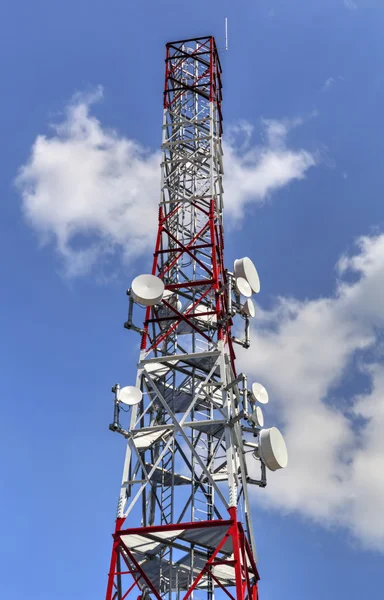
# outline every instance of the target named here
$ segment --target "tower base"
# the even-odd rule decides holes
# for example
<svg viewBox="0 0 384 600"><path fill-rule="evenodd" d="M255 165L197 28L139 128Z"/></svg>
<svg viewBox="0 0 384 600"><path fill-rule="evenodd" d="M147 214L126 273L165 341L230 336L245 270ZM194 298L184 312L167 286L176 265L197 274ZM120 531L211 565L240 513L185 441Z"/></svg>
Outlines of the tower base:
<svg viewBox="0 0 384 600"><path fill-rule="evenodd" d="M234 600L258 600L258 586L259 576L253 555L242 525L237 519L236 508L229 508L230 518L226 520L214 520L122 529L124 520L118 518L114 539L106 600L124 600L130 597L144 596L162 600L164 596L175 593L180 600L187 600L195 590L222 589L228 597Z"/></svg>

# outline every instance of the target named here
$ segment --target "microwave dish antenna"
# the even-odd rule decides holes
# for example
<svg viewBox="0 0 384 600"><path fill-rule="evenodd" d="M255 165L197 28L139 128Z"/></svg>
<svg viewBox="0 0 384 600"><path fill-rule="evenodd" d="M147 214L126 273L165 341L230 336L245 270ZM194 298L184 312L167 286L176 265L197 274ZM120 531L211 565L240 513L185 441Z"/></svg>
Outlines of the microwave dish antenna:
<svg viewBox="0 0 384 600"><path fill-rule="evenodd" d="M245 257L240 259L236 259L234 263L234 272L236 277L241 277L247 280L251 288L254 293L260 293L260 281L258 273L256 268L254 264L250 258Z"/></svg>
<svg viewBox="0 0 384 600"><path fill-rule="evenodd" d="M286 444L283 436L277 427L273 427L268 429L264 429L260 432L259 439L259 454L269 470L274 471L287 467L288 461L288 454Z"/></svg>
<svg viewBox="0 0 384 600"><path fill-rule="evenodd" d="M250 419L255 426L260 428L264 426L264 417L263 412L260 406L256 406L254 409Z"/></svg>
<svg viewBox="0 0 384 600"><path fill-rule="evenodd" d="M246 279L242 277L238 277L235 281L235 286L238 293L239 294L249 299L252 295L252 290L250 285Z"/></svg>
<svg viewBox="0 0 384 600"><path fill-rule="evenodd" d="M266 404L269 402L269 398L268 393L266 389L262 384L256 382L252 384L252 394L257 401L261 404Z"/></svg>
<svg viewBox="0 0 384 600"><path fill-rule="evenodd" d="M133 281L131 287L131 293L136 303L146 306L153 306L160 303L163 297L165 287L163 282L160 278L150 274L144 274L136 277Z"/></svg>
<svg viewBox="0 0 384 600"><path fill-rule="evenodd" d="M241 307L240 311L242 315L248 316L252 318L255 316L255 306L253 300L249 297Z"/></svg>
<svg viewBox="0 0 384 600"><path fill-rule="evenodd" d="M139 404L142 399L143 395L140 389L134 386L124 386L120 391L119 401L124 404L129 406L133 406Z"/></svg>

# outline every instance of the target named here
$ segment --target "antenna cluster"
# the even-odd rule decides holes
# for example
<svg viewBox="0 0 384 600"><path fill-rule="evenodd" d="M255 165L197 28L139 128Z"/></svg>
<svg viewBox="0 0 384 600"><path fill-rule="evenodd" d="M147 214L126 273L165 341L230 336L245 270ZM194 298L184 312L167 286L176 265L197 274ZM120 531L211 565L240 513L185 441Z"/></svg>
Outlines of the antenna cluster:
<svg viewBox="0 0 384 600"><path fill-rule="evenodd" d="M286 444L280 431L275 427L264 429L264 415L260 405L266 405L269 401L268 392L262 384L255 382L247 389L247 377L241 373L238 378L242 385L239 391L242 399L239 415L242 421L248 424L242 428L245 434L250 433L258 438L257 444L244 440L244 452L247 456L248 482L266 486L266 480L264 466L273 471L286 467L288 462ZM143 274L136 277L127 292L129 298L128 321L124 324L127 329L132 329L142 335L144 330L133 323L134 306L149 308L153 313L153 318L160 321L162 329L169 327L175 317L179 319L184 312L188 314L188 319L211 329L217 329L220 323L217 319L213 306L203 303L198 304L191 313L194 301L187 293L167 288L162 279L152 274ZM230 321L238 315L245 321L244 339L239 339L232 335L232 341L246 348L250 347L250 318L254 317L256 312L254 303L251 296L260 292L260 280L256 267L249 257L234 260L233 271L226 270L226 283L219 292L224 298L223 305L228 308L221 322ZM119 405L134 406L143 401L143 392L136 386L127 386L122 388L117 384L111 389L115 394L115 417L110 429L128 435L119 422ZM159 363L153 362L146 365L145 370L159 378L164 377L169 368ZM255 477L255 463L249 461L249 455L262 463L262 479ZM176 328L182 327L186 324L181 321Z"/></svg>
<svg viewBox="0 0 384 600"><path fill-rule="evenodd" d="M249 257L235 260L233 271L226 270L226 283L219 292L224 299L225 312L221 321L216 319L215 306L207 299L194 306L193 297L185 291L169 289L158 276L150 274L143 274L138 276L132 281L131 288L127 290L129 302L128 318L124 325L126 329L132 329L142 335L143 329L133 323L133 308L135 304L144 307L154 307L154 318L162 319L163 327L171 321L166 318L178 317L184 313L191 319L207 324L211 327L216 329L225 322L231 321L237 315L242 316L245 322L244 339L239 339L232 335L232 341L248 348L250 344L250 333L249 326L251 318L255 317L256 312L254 303L251 296L260 292L260 280L256 267Z"/></svg>

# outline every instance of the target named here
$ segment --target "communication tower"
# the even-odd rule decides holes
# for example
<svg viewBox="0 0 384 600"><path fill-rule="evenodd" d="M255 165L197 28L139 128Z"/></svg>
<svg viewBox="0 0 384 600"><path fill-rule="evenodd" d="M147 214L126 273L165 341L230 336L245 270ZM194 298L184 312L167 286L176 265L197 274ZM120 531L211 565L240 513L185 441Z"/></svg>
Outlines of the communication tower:
<svg viewBox="0 0 384 600"><path fill-rule="evenodd" d="M247 257L236 260L231 271L224 267L222 111L221 67L214 37L204 37L168 43L166 47L164 105L162 136L161 191L152 273L136 277L127 293L129 298L128 318L124 326L138 333L142 339L135 386L114 385L114 421L109 427L126 438L126 451L107 588L106 600L133 598L165 600L213 599L215 593L237 600L257 600L259 578L249 496L249 484L266 487L266 467L273 471L287 466L287 454L283 437L275 427L265 429L261 404L268 403L268 393L261 384L248 385L246 375L236 371L234 344L250 347L249 323L256 311L251 296L261 289L254 263ZM243 323L244 335L236 338L231 329ZM135 316L141 309L143 313L143 325Z"/></svg>

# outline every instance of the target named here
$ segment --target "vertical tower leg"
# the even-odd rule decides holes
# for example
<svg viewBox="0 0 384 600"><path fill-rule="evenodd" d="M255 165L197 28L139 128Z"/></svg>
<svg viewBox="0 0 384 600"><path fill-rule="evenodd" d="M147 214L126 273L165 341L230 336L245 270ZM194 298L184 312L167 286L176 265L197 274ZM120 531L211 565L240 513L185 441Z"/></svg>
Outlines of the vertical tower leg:
<svg viewBox="0 0 384 600"><path fill-rule="evenodd" d="M108 579L106 595L106 600L122 600L121 577L119 554L119 541L114 536ZM115 534L119 532L123 524L125 519L117 518L115 528Z"/></svg>

